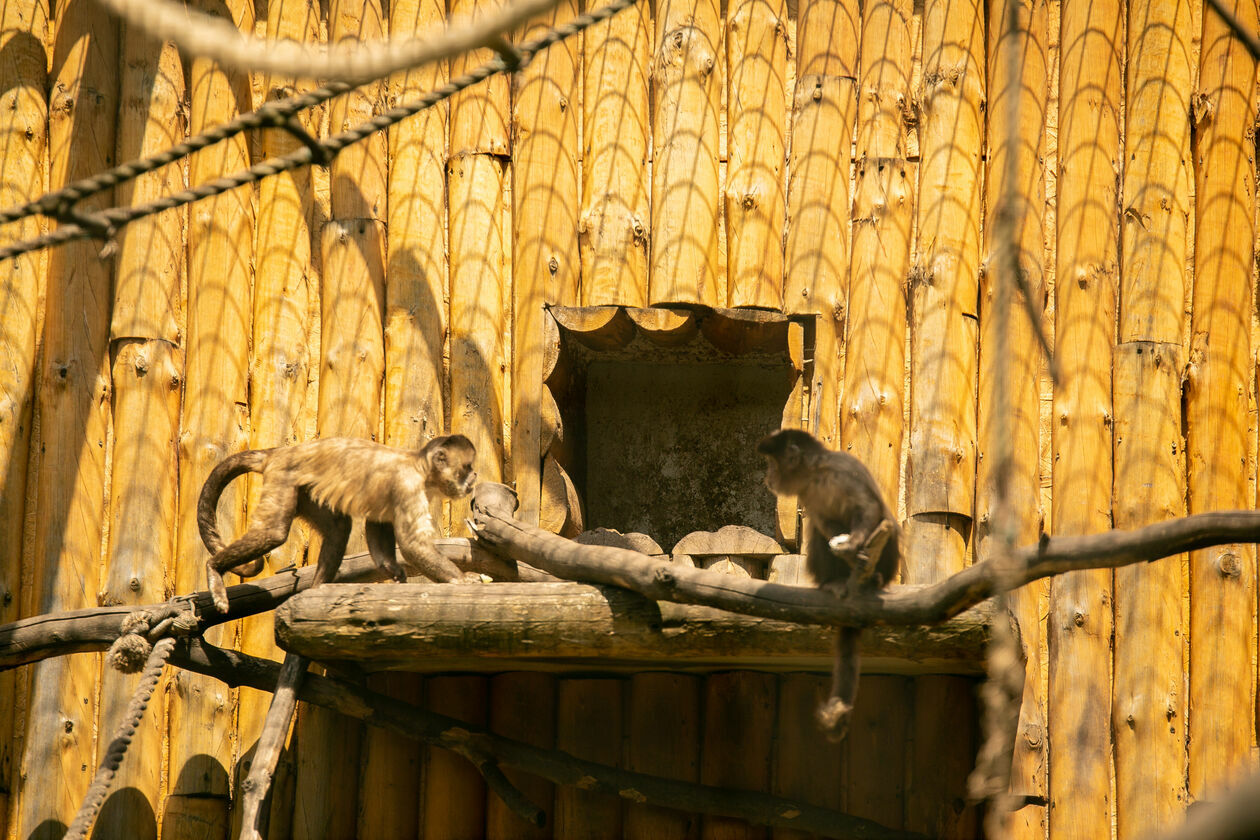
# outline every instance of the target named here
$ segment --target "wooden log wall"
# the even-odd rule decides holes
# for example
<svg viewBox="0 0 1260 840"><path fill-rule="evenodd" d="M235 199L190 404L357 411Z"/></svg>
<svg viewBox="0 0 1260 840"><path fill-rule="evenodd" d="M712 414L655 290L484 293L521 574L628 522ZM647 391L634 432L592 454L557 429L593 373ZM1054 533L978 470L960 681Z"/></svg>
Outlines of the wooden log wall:
<svg viewBox="0 0 1260 840"><path fill-rule="evenodd" d="M577 529L582 491L570 472L581 451L542 384L556 363L543 305L638 308L582 313L601 330L635 317L644 334L666 343L691 317L647 305L747 307L816 317L812 331L792 327L792 363L813 368L791 397L824 440L865 460L907 526L906 582L930 582L991 554L997 435L1010 434L1019 540L1139 525L1188 512L1255 505L1255 64L1201 0L993 0L989 4L899 0L675 0L641 5L344 153L332 166L285 174L128 227L105 259L98 241L64 246L0 265L0 620L99 603L141 603L203 586L205 554L195 527L195 498L213 463L236 451L343 433L410 447L452 430L474 438L484 479L516 481L526 520ZM1196 801L1214 798L1255 761L1255 547L1237 544L1120 572L1077 573L1012 598L1028 662L1013 789L1051 801L1019 810L1008 823L1017 838L1145 836ZM380 690L584 756L701 781L774 790L941 837L975 837L976 814L953 805L976 747L974 684L969 677L866 675L850 739L838 749L820 741L808 724L820 677L743 671L712 675L648 672L632 675L376 675ZM311 81L230 72L131 36L86 0L16 0L0 11L0 203L8 206L311 86ZM269 821L274 836L526 836L526 830L458 756L401 742L304 708L278 772ZM119 836L227 837L269 696L178 673L155 699L101 822ZM0 837L31 838L70 822L132 683L84 654L1 676ZM448 15L491 14L493 0L293 0L264 4L200 1L200 8L270 37L312 41L429 31ZM766 832L516 779L552 819L537 836L580 837L611 825L627 836L763 836ZM1028 314L1009 313L1010 419L996 418L995 211L1011 189L1018 204L1017 257L1063 375L1052 392ZM272 128L220 143L175 166L87 200L88 207L135 203L299 147L293 136ZM480 64L485 52L399 74L299 117L311 134L334 133ZM212 641L277 658L269 620L263 616L213 631ZM225 533L242 530L257 482L241 481L225 492L218 514ZM266 571L305 561L315 546L299 528ZM56 224L35 218L0 230L8 243ZM1260 29L1256 0L1226 0L1245 27ZM565 1L520 36L591 7ZM1011 2L1024 30L1005 31Z"/></svg>

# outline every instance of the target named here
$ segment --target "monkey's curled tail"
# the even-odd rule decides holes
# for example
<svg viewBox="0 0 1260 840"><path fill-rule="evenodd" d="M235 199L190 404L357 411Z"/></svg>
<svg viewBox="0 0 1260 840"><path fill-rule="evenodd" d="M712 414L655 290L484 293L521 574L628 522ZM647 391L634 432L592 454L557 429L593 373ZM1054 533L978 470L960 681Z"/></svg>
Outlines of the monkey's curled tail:
<svg viewBox="0 0 1260 840"><path fill-rule="evenodd" d="M197 522L203 542L212 556L218 553L225 547L217 526L217 506L221 495L228 484L237 477L249 472L261 472L267 453L271 450L246 450L230 456L217 465L205 481L199 497L197 509Z"/></svg>

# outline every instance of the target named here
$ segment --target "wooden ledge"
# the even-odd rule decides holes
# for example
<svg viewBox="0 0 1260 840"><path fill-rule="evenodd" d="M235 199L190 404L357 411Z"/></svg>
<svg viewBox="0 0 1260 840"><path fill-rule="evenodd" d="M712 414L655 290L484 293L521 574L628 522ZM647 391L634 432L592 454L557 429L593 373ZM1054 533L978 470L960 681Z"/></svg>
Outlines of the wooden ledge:
<svg viewBox="0 0 1260 840"><path fill-rule="evenodd" d="M830 670L832 628L766 619L697 606L652 601L622 588L566 582L466 584L326 584L297 594L275 610L276 637L282 648L321 661L352 661L366 670L451 671L541 670L556 671L614 671L656 669L699 671L745 668L760 670ZM862 667L865 673L981 675L991 609L986 603L938 625L926 627L873 626L864 630Z"/></svg>

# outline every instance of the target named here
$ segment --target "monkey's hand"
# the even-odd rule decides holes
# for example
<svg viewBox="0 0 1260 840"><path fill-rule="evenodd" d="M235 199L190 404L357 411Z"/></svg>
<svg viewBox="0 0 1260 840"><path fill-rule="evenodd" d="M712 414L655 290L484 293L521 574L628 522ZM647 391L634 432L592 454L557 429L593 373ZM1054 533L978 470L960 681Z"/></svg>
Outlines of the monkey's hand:
<svg viewBox="0 0 1260 840"><path fill-rule="evenodd" d="M818 722L828 739L833 742L838 742L843 740L847 734L851 714L853 709L852 705L837 697L831 697L824 701L818 710L817 715Z"/></svg>
<svg viewBox="0 0 1260 840"><path fill-rule="evenodd" d="M829 547L834 554L841 555L846 554L852 551L851 544L853 535L845 533L846 534L838 534L832 537L828 542Z"/></svg>

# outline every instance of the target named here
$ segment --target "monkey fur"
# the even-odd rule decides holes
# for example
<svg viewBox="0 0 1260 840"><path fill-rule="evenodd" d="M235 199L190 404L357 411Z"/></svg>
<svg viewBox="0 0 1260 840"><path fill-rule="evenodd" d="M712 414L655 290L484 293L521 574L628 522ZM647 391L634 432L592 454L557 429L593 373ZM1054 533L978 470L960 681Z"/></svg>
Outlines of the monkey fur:
<svg viewBox="0 0 1260 840"><path fill-rule="evenodd" d="M375 565L401 583L408 577L395 556L395 538L409 567L440 583L463 580L462 570L438 552L433 538L439 534L433 515L443 497L458 498L468 494L476 481L474 444L462 434L436 437L419 450L405 450L359 439L327 438L279 448L242 451L223 460L209 475L199 496L197 518L202 539L212 556L207 562L207 579L215 607L221 613L229 609L223 573L233 570L243 578L260 572L264 555L280 546L287 539L294 517L303 517L322 535L322 542L315 577L316 584L334 580L349 538L352 517L365 518L365 538ZM226 484L248 472L261 473L263 485L246 533L226 547L217 528L217 504Z"/></svg>
<svg viewBox="0 0 1260 840"><path fill-rule="evenodd" d="M779 496L797 496L806 518L802 542L807 569L818 586L841 596L882 589L894 579L900 569L900 528L869 470L854 456L829 450L816 438L803 430L782 429L760 440L756 451L767 459L766 485ZM842 627L837 630L831 692L818 711L819 724L833 741L845 738L858 684L860 628Z"/></svg>

